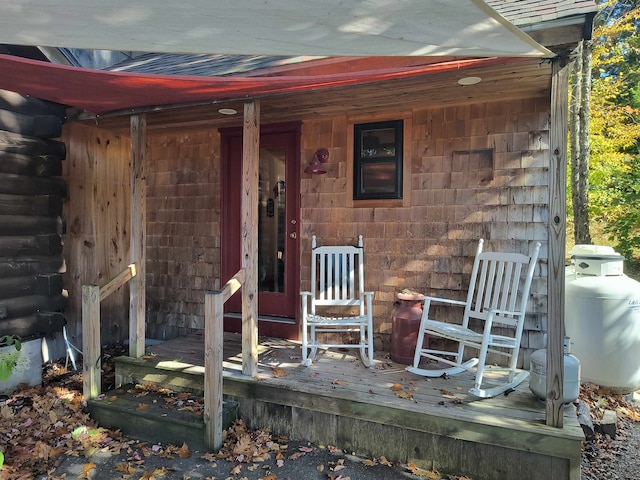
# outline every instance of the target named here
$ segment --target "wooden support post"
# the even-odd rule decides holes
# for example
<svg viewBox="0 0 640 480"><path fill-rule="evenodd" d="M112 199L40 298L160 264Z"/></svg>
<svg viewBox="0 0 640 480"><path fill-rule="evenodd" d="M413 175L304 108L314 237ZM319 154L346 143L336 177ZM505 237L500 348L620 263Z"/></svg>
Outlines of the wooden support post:
<svg viewBox="0 0 640 480"><path fill-rule="evenodd" d="M257 207L258 197L259 146L260 126L260 104L258 99L244 103L243 144L243 178L241 206L241 222L242 266L246 271L246 280L242 289L242 352L243 374L253 377L257 372L258 328L258 289L257 285L258 255L258 211Z"/></svg>
<svg viewBox="0 0 640 480"><path fill-rule="evenodd" d="M100 359L101 355L100 346L100 288L95 285L82 285L82 302L83 358L83 396L85 400L91 399L97 397L101 392L101 363Z"/></svg>
<svg viewBox="0 0 640 480"><path fill-rule="evenodd" d="M130 253L131 263L136 263L136 274L130 282L129 333L129 356L136 358L143 356L145 351L146 283L146 167L145 157L146 153L146 116L142 114L131 115L130 122L131 144L131 175L130 179L131 197L131 236Z"/></svg>
<svg viewBox="0 0 640 480"><path fill-rule="evenodd" d="M210 451L217 451L222 447L223 419L223 340L224 330L223 326L224 300L222 292L206 292L205 297L205 351L204 408L205 434L205 447Z"/></svg>
<svg viewBox="0 0 640 480"><path fill-rule="evenodd" d="M552 60L551 112L550 135L549 203L548 252L548 297L547 320L548 330L547 349L546 425L563 428L564 368L563 348L564 332L565 249L566 235L566 185L567 163L568 97L569 58L564 56Z"/></svg>

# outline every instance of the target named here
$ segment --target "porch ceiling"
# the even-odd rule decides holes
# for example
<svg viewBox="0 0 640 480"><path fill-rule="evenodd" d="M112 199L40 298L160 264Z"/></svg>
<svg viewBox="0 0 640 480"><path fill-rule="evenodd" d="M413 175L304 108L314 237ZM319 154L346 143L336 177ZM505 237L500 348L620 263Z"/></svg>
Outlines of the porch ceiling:
<svg viewBox="0 0 640 480"><path fill-rule="evenodd" d="M22 0L18 2L3 2L0 6L0 43L108 50L184 53L223 53L285 55L362 56L451 55L481 57L492 56L550 56L554 55L516 28L480 0L317 0L221 0L214 2L207 0L138 0L134 2L123 0L60 0L53 2L38 0Z"/></svg>
<svg viewBox="0 0 640 480"><path fill-rule="evenodd" d="M379 115L384 112L401 112L410 110L417 105L448 106L523 98L549 97L551 85L551 63L532 59L502 59L464 69L459 69L416 76L327 89L315 89L282 93L261 97L261 124L346 115L356 116ZM175 106L150 111L147 116L147 126L148 130L206 125L220 127L242 124L243 99L222 100L196 105ZM91 124L112 130L129 131L128 115L104 116L90 119ZM460 86L456 80L466 76L478 76L483 80L476 85ZM222 107L235 109L239 113L234 116L221 115L218 111Z"/></svg>

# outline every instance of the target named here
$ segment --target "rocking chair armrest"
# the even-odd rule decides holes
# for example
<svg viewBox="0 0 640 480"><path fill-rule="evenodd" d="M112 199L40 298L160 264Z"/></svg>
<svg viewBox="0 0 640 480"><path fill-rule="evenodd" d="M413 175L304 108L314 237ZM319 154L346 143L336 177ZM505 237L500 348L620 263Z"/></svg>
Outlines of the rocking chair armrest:
<svg viewBox="0 0 640 480"><path fill-rule="evenodd" d="M301 291L300 294L302 297L307 297L312 295L312 292L308 291Z"/></svg>
<svg viewBox="0 0 640 480"><path fill-rule="evenodd" d="M466 301L462 301L456 300L437 297L426 296L424 297L425 305L429 305L431 302L446 303L457 306L464 306L468 305Z"/></svg>

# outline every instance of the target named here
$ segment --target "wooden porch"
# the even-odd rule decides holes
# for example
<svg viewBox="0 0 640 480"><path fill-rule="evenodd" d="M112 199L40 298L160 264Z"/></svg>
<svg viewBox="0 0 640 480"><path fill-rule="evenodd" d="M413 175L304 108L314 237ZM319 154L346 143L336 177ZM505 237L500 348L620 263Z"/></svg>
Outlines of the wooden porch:
<svg viewBox="0 0 640 480"><path fill-rule="evenodd" d="M258 354L258 373L253 377L242 374L242 341L239 335L225 334L223 386L225 398L239 402L239 413L252 428L269 428L275 433L324 445L331 445L366 456L386 456L390 461L412 462L424 468L468 476L474 479L564 479L579 480L582 433L572 405L564 408L564 426L560 429L545 425L545 403L536 399L525 382L507 396L480 400L466 393L473 381L470 373L449 378L428 380L405 371L404 366L393 362L382 354L376 355L376 369L366 369L352 352L327 351L319 353L318 361L308 368L300 366L300 347L296 343L278 339L260 339ZM205 341L203 333L175 339L147 348L147 355L141 358L121 357L116 361L116 380L122 384L131 382L160 384L175 390L204 392Z"/></svg>

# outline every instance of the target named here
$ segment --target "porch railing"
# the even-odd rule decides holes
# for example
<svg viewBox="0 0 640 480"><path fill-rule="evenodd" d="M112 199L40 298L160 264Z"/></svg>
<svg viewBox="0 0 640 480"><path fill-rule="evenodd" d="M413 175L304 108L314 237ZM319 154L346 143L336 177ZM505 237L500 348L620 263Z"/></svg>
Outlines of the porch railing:
<svg viewBox="0 0 640 480"><path fill-rule="evenodd" d="M83 364L83 395L86 400L99 396L101 392L101 374L100 323L100 302L105 299L138 274L136 264L132 263L123 271L102 287L95 285L82 285L82 324L83 338L82 342Z"/></svg>
<svg viewBox="0 0 640 480"><path fill-rule="evenodd" d="M205 322L204 395L205 446L208 450L217 451L222 447L223 403L223 344L224 330L223 326L224 308L224 303L245 283L246 270L242 268L219 290L205 293Z"/></svg>
<svg viewBox="0 0 640 480"><path fill-rule="evenodd" d="M223 344L224 330L223 326L224 304L245 282L246 270L242 267L220 290L207 292L205 296L205 349L204 404L205 446L211 450L219 450L222 445L223 403ZM100 302L106 298L120 287L136 276L136 264L134 263L102 287L95 285L82 285L83 368L83 394L85 399L95 398L101 394Z"/></svg>

